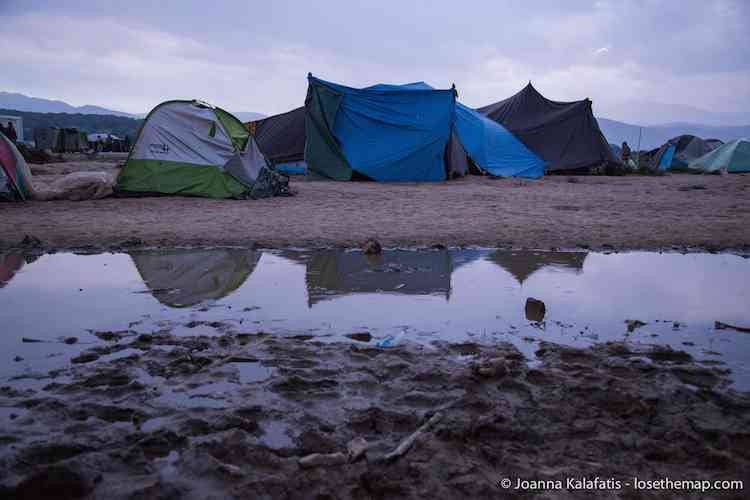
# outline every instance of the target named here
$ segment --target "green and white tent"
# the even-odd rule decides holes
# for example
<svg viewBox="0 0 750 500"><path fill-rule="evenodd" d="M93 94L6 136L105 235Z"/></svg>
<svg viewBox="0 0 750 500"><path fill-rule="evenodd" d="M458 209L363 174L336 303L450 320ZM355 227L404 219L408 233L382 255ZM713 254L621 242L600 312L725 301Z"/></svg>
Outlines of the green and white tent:
<svg viewBox="0 0 750 500"><path fill-rule="evenodd" d="M117 180L117 191L141 193L159 193L218 198L259 198L275 195L273 173L255 141L241 121L226 111L199 101L175 101L165 102L157 106L148 114L126 163Z"/></svg>
<svg viewBox="0 0 750 500"><path fill-rule="evenodd" d="M737 139L724 144L718 148L690 162L689 169L698 171L709 172L719 172L723 170L730 173L750 172L750 140L746 139Z"/></svg>

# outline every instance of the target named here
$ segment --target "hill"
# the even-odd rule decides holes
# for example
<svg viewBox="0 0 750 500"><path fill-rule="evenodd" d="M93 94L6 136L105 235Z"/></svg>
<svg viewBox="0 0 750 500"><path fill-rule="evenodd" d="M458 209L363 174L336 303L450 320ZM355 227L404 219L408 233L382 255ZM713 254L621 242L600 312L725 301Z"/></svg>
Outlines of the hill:
<svg viewBox="0 0 750 500"><path fill-rule="evenodd" d="M619 145L625 140L634 149L638 147L639 129L642 129L641 144L641 150L648 150L657 148L673 137L684 134L692 134L705 139L714 138L719 139L725 142L732 140L750 136L750 125L740 126L716 126L700 124L682 123L675 123L642 127L605 118L597 118L600 127L608 142Z"/></svg>
<svg viewBox="0 0 750 500"><path fill-rule="evenodd" d="M18 93L0 92L0 108L40 113L67 113L78 114L109 115L135 118L139 117L133 114L117 111L93 105L73 106L63 101L32 97Z"/></svg>
<svg viewBox="0 0 750 500"><path fill-rule="evenodd" d="M21 116L23 120L25 138L33 141L33 129L39 127L59 127L63 128L72 127L78 128L88 133L110 133L123 138L127 136L133 142L143 120L121 116L101 114L90 114L61 112L57 113L42 113L0 108L0 115L10 115Z"/></svg>

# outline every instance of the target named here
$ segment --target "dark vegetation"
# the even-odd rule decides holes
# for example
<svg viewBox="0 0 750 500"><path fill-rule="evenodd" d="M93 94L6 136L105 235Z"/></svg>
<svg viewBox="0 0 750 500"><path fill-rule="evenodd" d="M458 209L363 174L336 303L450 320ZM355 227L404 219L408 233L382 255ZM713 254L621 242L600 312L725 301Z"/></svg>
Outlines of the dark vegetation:
<svg viewBox="0 0 750 500"><path fill-rule="evenodd" d="M126 117L111 115L60 113L42 113L21 111L5 109L0 109L0 114L19 116L23 118L24 137L28 140L33 140L35 128L53 127L66 128L77 128L87 133L109 133L122 138L129 137L132 144L143 121L142 120Z"/></svg>

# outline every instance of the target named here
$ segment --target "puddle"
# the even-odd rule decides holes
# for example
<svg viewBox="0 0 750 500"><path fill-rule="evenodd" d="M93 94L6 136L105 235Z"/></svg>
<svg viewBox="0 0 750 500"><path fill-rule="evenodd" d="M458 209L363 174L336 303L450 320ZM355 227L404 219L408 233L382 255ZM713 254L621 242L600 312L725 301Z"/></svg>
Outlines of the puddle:
<svg viewBox="0 0 750 500"><path fill-rule="evenodd" d="M259 362L245 361L247 362L236 362L228 363L228 365L237 369L239 373L239 380L241 384L260 382L269 379L274 374L275 369L271 367L265 367Z"/></svg>
<svg viewBox="0 0 750 500"><path fill-rule="evenodd" d="M750 325L750 261L734 255L691 254L560 252L517 252L486 249L425 251L392 250L374 258L355 251L256 251L236 249L203 249L85 255L58 253L33 259L17 254L0 256L1 349L0 384L15 376L66 367L83 349L108 343L92 334L97 331L128 332L122 342L129 342L136 334L168 331L176 335L216 335L261 332L325 341L362 342L350 334L370 334L372 346L412 342L428 345L435 340L487 343L509 341L531 356L541 339L579 347L612 340L667 345L731 369L737 387L750 390L750 334L728 329L714 329L714 321L744 326ZM255 363L235 363L242 384L262 381L272 376L272 369ZM184 394L174 396L187 406L224 404L220 399ZM139 353L129 349L100 358L105 361ZM58 339L77 336L80 343L67 346ZM40 343L21 343L22 336L45 341ZM637 320L645 324L630 329L627 320Z"/></svg>
<svg viewBox="0 0 750 500"><path fill-rule="evenodd" d="M263 433L260 438L261 442L270 448L277 449L290 448L294 446L294 442L289 433L290 426L280 421L270 421L265 423L261 426Z"/></svg>

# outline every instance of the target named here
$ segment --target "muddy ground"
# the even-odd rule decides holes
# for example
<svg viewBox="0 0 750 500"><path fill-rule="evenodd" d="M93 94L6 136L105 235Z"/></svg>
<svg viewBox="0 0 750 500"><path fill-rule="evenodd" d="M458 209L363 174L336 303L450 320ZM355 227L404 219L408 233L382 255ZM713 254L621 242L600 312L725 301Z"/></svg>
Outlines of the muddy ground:
<svg viewBox="0 0 750 500"><path fill-rule="evenodd" d="M234 334L217 337L175 337L168 333L136 336L127 332L98 332L106 344L86 351L69 367L40 380L20 380L0 390L0 481L2 498L319 498L501 498L508 495L496 485L503 479L599 478L617 480L673 478L747 481L750 468L750 395L731 391L721 367L698 365L685 353L613 343L582 350L542 343L531 365L512 345L443 344L375 348L360 341L369 340L366 332L350 343L320 343L309 337L277 338L262 334ZM537 491L513 496L544 498L712 498L718 492L646 491L624 486L618 491ZM746 498L746 492L736 491L718 495L725 498Z"/></svg>
<svg viewBox="0 0 750 500"><path fill-rule="evenodd" d="M217 200L177 197L113 198L91 201L62 201L9 204L0 205L0 247L14 246L25 233L39 238L49 249L87 246L116 247L128 239L152 246L258 245L262 247L356 245L373 236L387 246L478 245L544 249L586 246L593 248L646 249L697 247L711 249L750 250L750 175L707 176L674 174L658 176L549 176L537 181L497 180L473 176L445 183L409 183L305 182L294 178L292 185L299 193L296 197L251 201ZM56 173L101 168L111 170L117 163L95 163L84 161L31 166L41 182L48 182Z"/></svg>

